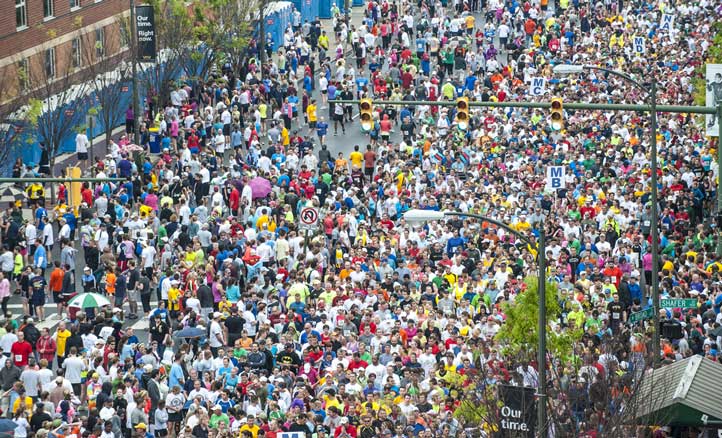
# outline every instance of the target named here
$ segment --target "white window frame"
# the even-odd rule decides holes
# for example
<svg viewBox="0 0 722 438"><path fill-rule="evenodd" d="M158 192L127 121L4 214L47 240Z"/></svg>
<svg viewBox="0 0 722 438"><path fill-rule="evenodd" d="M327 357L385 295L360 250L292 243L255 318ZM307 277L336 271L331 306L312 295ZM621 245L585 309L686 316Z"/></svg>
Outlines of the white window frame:
<svg viewBox="0 0 722 438"><path fill-rule="evenodd" d="M56 76L56 56L55 47L51 47L45 50L44 57L45 57L44 62L44 66L45 71L46 79L54 79ZM51 71L48 71L49 66Z"/></svg>
<svg viewBox="0 0 722 438"><path fill-rule="evenodd" d="M70 0L70 10L73 11L79 10L81 7L81 0Z"/></svg>
<svg viewBox="0 0 722 438"><path fill-rule="evenodd" d="M23 30L28 28L27 0L15 0L15 6L16 28L18 31ZM23 21L22 23L18 23L18 12L19 8L21 10Z"/></svg>
<svg viewBox="0 0 722 438"><path fill-rule="evenodd" d="M19 89L22 91L26 91L30 89L30 80L29 63L27 58L22 58L24 59L19 60L17 64L17 73L19 85ZM23 71L23 74L20 74L20 71Z"/></svg>
<svg viewBox="0 0 722 438"><path fill-rule="evenodd" d="M54 6L54 0L43 0L43 13L44 17L43 20L46 21L50 20L54 18L55 7Z"/></svg>
<svg viewBox="0 0 722 438"><path fill-rule="evenodd" d="M77 69L82 67L82 42L80 37L75 37L71 42L72 59L73 67Z"/></svg>
<svg viewBox="0 0 722 438"><path fill-rule="evenodd" d="M95 30L95 51L96 59L101 59L106 56L106 38L105 31L104 27L100 27Z"/></svg>

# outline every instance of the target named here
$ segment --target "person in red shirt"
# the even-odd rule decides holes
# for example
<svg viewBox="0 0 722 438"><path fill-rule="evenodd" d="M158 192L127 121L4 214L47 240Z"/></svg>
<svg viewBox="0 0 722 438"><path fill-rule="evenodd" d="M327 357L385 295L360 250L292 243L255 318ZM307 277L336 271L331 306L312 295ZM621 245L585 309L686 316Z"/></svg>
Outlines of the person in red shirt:
<svg viewBox="0 0 722 438"><path fill-rule="evenodd" d="M18 331L17 335L18 339L11 347L11 356L15 365L21 368L27 366L29 357L33 353L33 349L30 343L25 340L23 331Z"/></svg>
<svg viewBox="0 0 722 438"><path fill-rule="evenodd" d="M361 368L365 368L364 369L368 367L368 363L360 358L360 354L358 352L354 352L356 353L353 353L353 358L351 362L350 362L348 366L348 370L350 371Z"/></svg>
<svg viewBox="0 0 722 438"><path fill-rule="evenodd" d="M230 208L233 214L234 214L238 211L240 202L240 194L238 190L235 186L233 186L230 193L229 198L229 202Z"/></svg>

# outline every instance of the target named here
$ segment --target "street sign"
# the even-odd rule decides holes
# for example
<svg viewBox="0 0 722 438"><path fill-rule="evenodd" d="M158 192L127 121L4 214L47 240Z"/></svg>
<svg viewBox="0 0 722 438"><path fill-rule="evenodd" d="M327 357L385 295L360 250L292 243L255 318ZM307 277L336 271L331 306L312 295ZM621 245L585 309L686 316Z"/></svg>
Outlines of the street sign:
<svg viewBox="0 0 722 438"><path fill-rule="evenodd" d="M660 306L664 308L697 308L697 299L660 299Z"/></svg>
<svg viewBox="0 0 722 438"><path fill-rule="evenodd" d="M301 226L307 229L314 228L318 225L319 219L319 212L317 208L313 207L304 207L300 213L300 218Z"/></svg>
<svg viewBox="0 0 722 438"><path fill-rule="evenodd" d="M654 314L654 310L653 306L648 308L641 311L630 314L629 321L631 323L636 323L644 320L653 318Z"/></svg>

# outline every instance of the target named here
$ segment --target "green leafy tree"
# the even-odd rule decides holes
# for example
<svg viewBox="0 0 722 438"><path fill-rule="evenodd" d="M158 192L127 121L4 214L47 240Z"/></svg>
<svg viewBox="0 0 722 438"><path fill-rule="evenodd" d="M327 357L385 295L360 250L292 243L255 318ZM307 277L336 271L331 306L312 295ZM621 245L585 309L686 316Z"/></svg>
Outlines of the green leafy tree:
<svg viewBox="0 0 722 438"><path fill-rule="evenodd" d="M197 0L190 3L180 0L150 0L146 3L154 7L156 39L156 49L158 53L158 61L153 64L146 70L146 74L142 76L145 87L150 91L148 95L153 99L155 109L161 108L169 101L171 89L174 83L174 79L181 73L184 60L188 48L197 46L197 39L195 34L192 30L195 24L191 12L195 7Z"/></svg>
<svg viewBox="0 0 722 438"><path fill-rule="evenodd" d="M239 71L242 60L243 52L247 46L251 33L250 18L259 8L258 0L211 0L206 2L198 2L194 4L193 11L195 24L193 30L197 44L185 59L184 68L187 75L204 81L213 67L225 62L230 63L234 71Z"/></svg>
<svg viewBox="0 0 722 438"><path fill-rule="evenodd" d="M538 343L538 322L539 308L538 283L536 277L529 277L525 279L526 289L515 297L513 302L505 304L503 309L507 319L497 334L496 338L504 348L507 354L516 355L522 352L535 350ZM548 352L552 357L569 358L573 352L573 344L580 339L582 334L581 330L566 330L562 332L552 331L548 322L558 320L562 310L559 303L557 284L546 282L547 339Z"/></svg>

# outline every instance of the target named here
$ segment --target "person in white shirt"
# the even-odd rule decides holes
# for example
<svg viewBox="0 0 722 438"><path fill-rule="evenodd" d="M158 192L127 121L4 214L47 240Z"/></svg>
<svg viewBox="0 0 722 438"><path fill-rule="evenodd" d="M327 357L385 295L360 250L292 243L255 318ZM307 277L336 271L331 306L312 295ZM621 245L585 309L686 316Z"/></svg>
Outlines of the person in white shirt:
<svg viewBox="0 0 722 438"><path fill-rule="evenodd" d="M82 131L76 135L76 151L80 169L87 168L88 162L88 149L90 145L87 135Z"/></svg>

